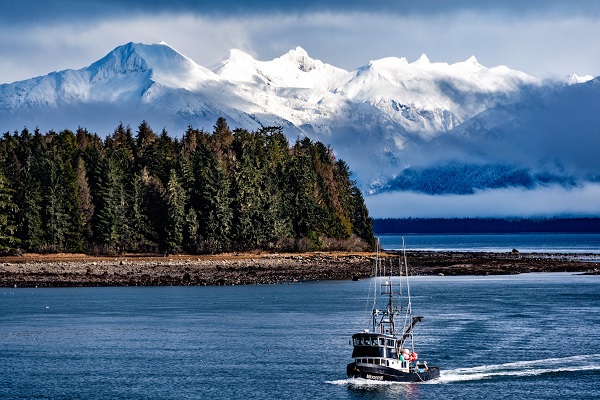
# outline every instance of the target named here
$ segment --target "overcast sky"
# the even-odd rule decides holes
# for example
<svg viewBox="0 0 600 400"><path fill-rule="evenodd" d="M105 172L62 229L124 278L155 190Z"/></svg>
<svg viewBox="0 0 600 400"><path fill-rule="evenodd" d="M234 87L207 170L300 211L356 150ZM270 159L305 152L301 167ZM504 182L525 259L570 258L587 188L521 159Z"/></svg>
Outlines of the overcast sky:
<svg viewBox="0 0 600 400"><path fill-rule="evenodd" d="M577 75L600 75L600 0L505 0L501 1L429 0L336 0L330 1L308 0L223 0L211 2L178 0L160 1L156 0L32 1L0 0L0 83L7 83L70 68L82 68L99 59L116 47L131 41L146 43L166 42L201 65L211 67L228 56L229 49L236 48L249 53L259 60L270 60L300 45L312 57L348 70L366 65L370 60L391 56L405 57L411 62L425 52L432 62L459 62L473 55L485 66L505 65L538 77Z"/></svg>

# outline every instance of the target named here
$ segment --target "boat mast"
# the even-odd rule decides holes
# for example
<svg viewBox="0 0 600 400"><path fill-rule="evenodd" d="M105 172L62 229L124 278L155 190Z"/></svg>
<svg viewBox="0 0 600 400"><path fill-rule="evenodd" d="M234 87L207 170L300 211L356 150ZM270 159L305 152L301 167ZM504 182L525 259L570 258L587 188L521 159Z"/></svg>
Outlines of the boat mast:
<svg viewBox="0 0 600 400"><path fill-rule="evenodd" d="M404 266L406 279L407 307L405 325L404 333L401 339L402 346L406 340L409 336L411 340L411 349L414 349L414 342L413 329L417 322L421 321L423 317L413 317L412 312L412 305L410 291L409 277L405 244L405 240L402 236L402 246L403 250Z"/></svg>
<svg viewBox="0 0 600 400"><path fill-rule="evenodd" d="M394 308L394 303L393 299L394 291L394 285L392 282L393 268L389 267L389 271L388 280L381 285L380 295L388 295L388 300L384 310L378 310L377 307L376 302L377 293L375 293L372 313L372 318L373 332L377 332L378 330L382 333L386 333L392 335L396 335L396 330L394 316L400 312ZM379 272L381 260L379 256L380 244L379 245L379 238L377 241L375 267L375 280L379 279Z"/></svg>

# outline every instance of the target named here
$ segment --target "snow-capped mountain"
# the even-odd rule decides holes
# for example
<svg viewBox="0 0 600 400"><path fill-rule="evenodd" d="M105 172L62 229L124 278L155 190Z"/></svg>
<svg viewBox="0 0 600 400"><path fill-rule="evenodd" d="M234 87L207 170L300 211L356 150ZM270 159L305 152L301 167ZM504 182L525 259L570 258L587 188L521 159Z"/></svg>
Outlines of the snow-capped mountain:
<svg viewBox="0 0 600 400"><path fill-rule="evenodd" d="M600 97L597 81L584 77L571 76L562 83L544 81L504 66L489 68L483 66L473 57L455 64L433 63L424 55L414 62L392 57L373 61L351 72L313 59L300 46L271 61L259 61L238 50L231 50L229 57L213 70L200 66L165 43L151 45L129 43L118 47L98 61L83 69L54 72L44 76L0 86L0 130L11 131L25 126L49 130L73 129L81 125L102 135L111 132L121 122L135 127L144 119L157 129L165 128L178 137L188 125L210 130L219 116L225 116L230 126L250 129L270 125L281 125L291 140L304 136L332 145L339 157L345 159L366 189L420 190L413 180L431 176L426 171L439 171L437 178L465 164L472 175L481 165L488 177L500 173L500 184L496 175L493 186L502 185L502 174L523 167L525 176L541 182L540 176L570 176L572 168L553 175L543 174L549 162L555 170L563 158L554 152L551 159L536 151L536 141L543 140L546 132L558 141L587 132L587 120L595 121L595 114L588 105L598 104ZM477 181L480 188L487 186L486 179ZM512 174L506 185L516 185ZM598 167L594 158L591 169ZM541 123L539 118L553 123Z"/></svg>

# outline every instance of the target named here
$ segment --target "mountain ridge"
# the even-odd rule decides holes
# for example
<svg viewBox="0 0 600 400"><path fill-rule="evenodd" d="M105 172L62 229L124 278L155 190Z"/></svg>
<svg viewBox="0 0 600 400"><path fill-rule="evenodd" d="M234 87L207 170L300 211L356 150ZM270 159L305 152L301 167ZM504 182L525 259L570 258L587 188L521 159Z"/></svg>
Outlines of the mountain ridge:
<svg viewBox="0 0 600 400"><path fill-rule="evenodd" d="M453 64L430 61L424 54L412 63L401 57L388 57L371 61L363 67L348 71L312 58L303 48L297 47L271 61L259 61L239 50L231 50L229 57L212 70L203 67L164 42L150 45L131 42L116 48L94 63L79 70L65 70L0 86L0 119L8 130L32 125L47 129L63 129L79 125L100 133L109 133L119 122L136 125L143 120L179 135L187 126L210 128L221 115L232 125L251 129L271 125L283 126L289 139L308 137L332 145L336 153L351 165L362 187L369 192L384 190L413 190L419 186L397 178L413 171L454 171L456 163L487 165L486 173L494 177L488 169L497 164L500 176L504 168L527 171L524 176L561 176L557 184L570 177L586 180L598 166L586 149L586 160L576 161L576 149L592 137L584 121L598 122L588 103L599 104L600 96L597 80L572 75L563 82L544 81L504 66L488 68L480 64L475 56ZM502 186L496 176L488 182L478 182L482 189ZM571 135L568 154L560 154L560 141L567 142L566 135ZM549 146L539 146L549 153L545 156L536 146L547 135ZM580 127L576 133L566 133L569 126ZM538 116L554 121L553 125L537 120ZM533 185L549 183L534 179ZM586 173L576 171L585 165ZM506 186L515 185L507 179Z"/></svg>

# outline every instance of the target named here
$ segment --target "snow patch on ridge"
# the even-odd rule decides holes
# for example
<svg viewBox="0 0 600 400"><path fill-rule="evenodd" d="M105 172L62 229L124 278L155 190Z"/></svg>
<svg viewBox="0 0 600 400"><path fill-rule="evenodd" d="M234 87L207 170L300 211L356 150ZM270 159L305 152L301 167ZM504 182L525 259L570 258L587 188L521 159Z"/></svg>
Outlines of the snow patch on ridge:
<svg viewBox="0 0 600 400"><path fill-rule="evenodd" d="M304 49L298 47L281 56L270 61L257 61L251 56L239 50L231 50L228 58L215 69L215 73L222 78L235 82L242 82L262 84L280 88L299 88L329 90L347 76L347 71L310 58Z"/></svg>

